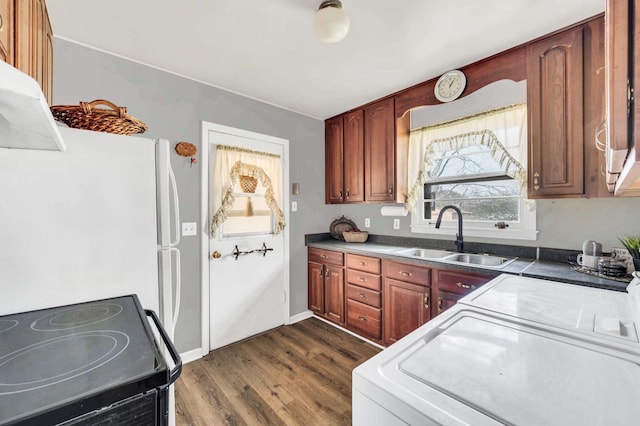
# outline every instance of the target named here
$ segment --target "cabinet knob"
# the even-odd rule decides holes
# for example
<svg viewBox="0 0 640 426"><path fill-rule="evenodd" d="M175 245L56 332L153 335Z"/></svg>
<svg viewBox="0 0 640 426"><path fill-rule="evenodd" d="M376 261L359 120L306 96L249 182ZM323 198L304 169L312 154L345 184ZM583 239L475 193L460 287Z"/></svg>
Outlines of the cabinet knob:
<svg viewBox="0 0 640 426"><path fill-rule="evenodd" d="M221 253L217 250L216 250L211 254L212 258L217 259L219 259L221 257Z"/></svg>
<svg viewBox="0 0 640 426"><path fill-rule="evenodd" d="M357 279L361 282L367 282L367 279L362 277L360 277Z"/></svg>
<svg viewBox="0 0 640 426"><path fill-rule="evenodd" d="M348 200L350 196L350 192L348 188L346 190L346 197Z"/></svg>
<svg viewBox="0 0 640 426"><path fill-rule="evenodd" d="M438 313L439 313L443 312L443 305L442 307L443 301L443 297L441 296L439 296L438 301Z"/></svg>
<svg viewBox="0 0 640 426"><path fill-rule="evenodd" d="M367 299L365 298L367 298L366 294L364 294L360 293L359 296L361 298Z"/></svg>
<svg viewBox="0 0 640 426"><path fill-rule="evenodd" d="M358 319L362 321L365 321L366 323L367 319L367 318L363 316L359 316Z"/></svg>
<svg viewBox="0 0 640 426"><path fill-rule="evenodd" d="M362 262L362 261L358 263L362 266L366 266L368 264L366 262Z"/></svg>
<svg viewBox="0 0 640 426"><path fill-rule="evenodd" d="M424 305L425 309L429 309L429 294L424 293Z"/></svg>
<svg viewBox="0 0 640 426"><path fill-rule="evenodd" d="M409 272L401 271L398 273L404 276L409 277L413 276L413 274Z"/></svg>
<svg viewBox="0 0 640 426"><path fill-rule="evenodd" d="M391 195L393 194L393 185L389 185L388 194Z"/></svg>

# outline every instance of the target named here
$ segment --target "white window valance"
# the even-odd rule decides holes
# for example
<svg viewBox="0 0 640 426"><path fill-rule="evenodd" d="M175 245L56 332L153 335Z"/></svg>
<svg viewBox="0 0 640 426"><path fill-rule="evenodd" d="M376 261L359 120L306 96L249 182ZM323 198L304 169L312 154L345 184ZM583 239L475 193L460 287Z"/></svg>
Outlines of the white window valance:
<svg viewBox="0 0 640 426"><path fill-rule="evenodd" d="M485 146L494 160L498 163L505 174L519 181L522 195L526 195L527 174L525 169L527 149L526 102L492 110L453 121L412 130L410 134L408 174L409 193L407 199L407 209L415 212L416 202L421 198L423 185L427 181L435 159L447 152L477 146Z"/></svg>
<svg viewBox="0 0 640 426"><path fill-rule="evenodd" d="M235 195L238 191L240 176L247 176L257 179L261 191L264 191L265 200L275 219L274 234L279 234L286 226L284 215L280 207L282 203L282 173L280 156L272 154L233 147L218 145L216 149L216 155L212 186L213 196L213 215L211 223L211 235L215 237L218 227L226 221L229 211L234 205Z"/></svg>

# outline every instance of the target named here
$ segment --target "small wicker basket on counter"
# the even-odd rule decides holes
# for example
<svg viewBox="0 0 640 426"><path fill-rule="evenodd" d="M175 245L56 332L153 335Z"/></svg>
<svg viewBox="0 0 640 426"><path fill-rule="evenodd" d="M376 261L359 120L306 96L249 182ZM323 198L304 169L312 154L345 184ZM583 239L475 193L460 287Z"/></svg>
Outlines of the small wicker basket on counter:
<svg viewBox="0 0 640 426"><path fill-rule="evenodd" d="M350 231L343 231L343 235L345 242L351 242L362 243L367 241L369 235L367 231L359 231L354 230Z"/></svg>
<svg viewBox="0 0 640 426"><path fill-rule="evenodd" d="M119 107L109 101L103 100L95 100L91 102L82 102L78 105L57 105L51 107L52 114L56 120L64 123L73 128L97 131L124 135L139 134L144 133L147 129L146 124L128 114L126 107ZM99 108L95 107L99 105L104 105L111 109Z"/></svg>

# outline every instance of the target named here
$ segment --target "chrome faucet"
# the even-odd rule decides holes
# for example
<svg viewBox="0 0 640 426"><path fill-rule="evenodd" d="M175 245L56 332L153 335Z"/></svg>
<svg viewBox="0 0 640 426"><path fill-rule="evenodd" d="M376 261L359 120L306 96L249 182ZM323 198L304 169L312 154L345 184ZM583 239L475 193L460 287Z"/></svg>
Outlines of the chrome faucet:
<svg viewBox="0 0 640 426"><path fill-rule="evenodd" d="M442 208L439 213L435 226L436 229L439 229L441 224L443 213L448 209L453 209L457 213L458 223L458 232L456 235L456 239L455 244L459 253L463 253L463 243L462 218L462 214L459 208L455 206L451 205L447 205Z"/></svg>

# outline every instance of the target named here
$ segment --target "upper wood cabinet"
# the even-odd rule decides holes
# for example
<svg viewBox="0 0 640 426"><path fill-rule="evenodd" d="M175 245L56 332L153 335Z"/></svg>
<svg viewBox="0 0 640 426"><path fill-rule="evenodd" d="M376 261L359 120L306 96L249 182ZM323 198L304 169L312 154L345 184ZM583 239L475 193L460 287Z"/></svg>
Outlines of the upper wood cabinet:
<svg viewBox="0 0 640 426"><path fill-rule="evenodd" d="M326 203L348 203L364 201L364 153L363 120L363 110L360 109L326 121L325 126L325 167Z"/></svg>
<svg viewBox="0 0 640 426"><path fill-rule="evenodd" d="M386 202L395 200L395 122L393 97L325 121L325 173L326 203L343 203Z"/></svg>
<svg viewBox="0 0 640 426"><path fill-rule="evenodd" d="M0 0L0 59L13 65L13 29L14 25L13 4L13 0Z"/></svg>
<svg viewBox="0 0 640 426"><path fill-rule="evenodd" d="M527 68L529 159L529 177L528 192L529 198L554 198L608 195L601 171L605 159L595 146L595 133L604 120L604 28L604 18L600 18L527 45Z"/></svg>
<svg viewBox="0 0 640 426"><path fill-rule="evenodd" d="M53 34L44 0L0 0L0 59L11 64L36 80L40 85L48 103L52 104L53 92Z"/></svg>
<svg viewBox="0 0 640 426"><path fill-rule="evenodd" d="M394 98L388 98L364 108L365 175L366 193L365 200L373 202L391 202L395 200L395 127Z"/></svg>

